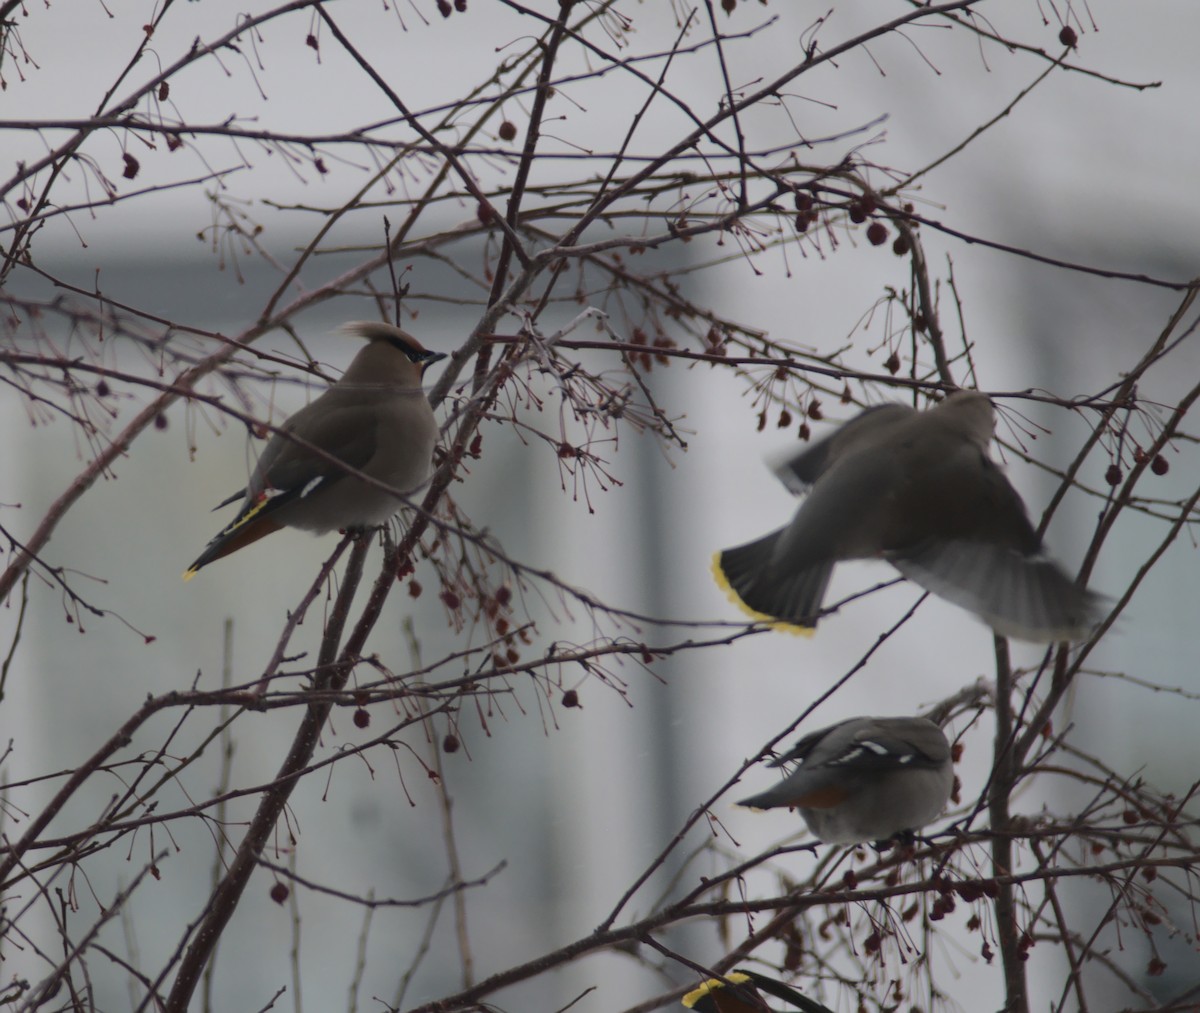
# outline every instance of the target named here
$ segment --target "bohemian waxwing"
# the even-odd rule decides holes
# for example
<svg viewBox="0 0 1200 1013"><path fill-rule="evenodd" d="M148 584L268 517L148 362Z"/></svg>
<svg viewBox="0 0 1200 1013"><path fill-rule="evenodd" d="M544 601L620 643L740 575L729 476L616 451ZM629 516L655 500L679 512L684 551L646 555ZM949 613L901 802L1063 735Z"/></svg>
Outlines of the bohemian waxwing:
<svg viewBox="0 0 1200 1013"><path fill-rule="evenodd" d="M772 1013L772 1009L762 995L762 991L790 1003L790 1008L807 1013L831 1013L827 1007L804 996L780 981L747 969L729 971L722 980L717 978L708 979L695 989L684 995L681 1001L683 1006L699 1013Z"/></svg>
<svg viewBox="0 0 1200 1013"><path fill-rule="evenodd" d="M425 350L415 338L396 327L378 322L353 322L340 330L368 339L339 380L317 398L287 419L265 446L247 486L220 504L218 508L245 496L238 514L208 545L183 576L188 581L200 568L286 526L318 533L383 525L400 507L397 496L359 480L341 466L356 469L401 493L410 493L427 480L439 427L421 385L424 370L446 354Z"/></svg>
<svg viewBox="0 0 1200 1013"><path fill-rule="evenodd" d="M765 809L780 807L797 808L814 836L825 842L842 844L886 840L901 832L914 831L938 818L950 797L954 781L950 744L938 724L921 717L852 718L804 736L791 751L772 763L772 767L799 760L802 764L775 787L737 803L750 808Z"/></svg>
<svg viewBox="0 0 1200 1013"><path fill-rule="evenodd" d="M756 541L718 553L714 561L714 576L740 606L757 618L808 631L816 625L834 564L842 560L881 557L922 588L973 612L999 634L1041 643L1084 638L1099 621L1103 599L1080 587L1046 554L1017 493L987 453L996 418L989 398L975 391L956 391L926 412L896 403L870 407L826 437L780 463L775 473L794 493L808 492L790 524Z"/></svg>

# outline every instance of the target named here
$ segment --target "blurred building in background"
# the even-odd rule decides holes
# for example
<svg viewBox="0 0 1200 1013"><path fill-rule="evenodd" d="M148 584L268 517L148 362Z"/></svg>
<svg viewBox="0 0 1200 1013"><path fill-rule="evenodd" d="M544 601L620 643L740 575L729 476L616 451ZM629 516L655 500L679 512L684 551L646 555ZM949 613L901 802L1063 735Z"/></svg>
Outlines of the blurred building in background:
<svg viewBox="0 0 1200 1013"><path fill-rule="evenodd" d="M467 926L478 978L591 933L663 849L687 816L855 661L919 596L904 584L851 604L808 641L776 634L618 669L619 684L575 673L581 708L544 710L532 685L463 711L455 728L464 748L442 759L463 878L491 876L483 904L466 891ZM0 740L19 739L8 779L72 767L108 737L148 694L221 684L226 619L232 619L233 681L256 679L296 601L336 542L285 531L207 569L185 587L178 576L227 516L208 510L243 484L254 455L243 428L179 403L158 432L84 497L53 537L47 562L71 566L93 605L117 614L70 623L50 607L33 610L8 684ZM500 426L484 427L484 454L453 494L511 555L635 612L686 619L738 618L708 576L711 553L778 525L794 507L761 460L794 440L794 429L756 433L755 414L732 374L676 363L649 375L656 400L687 431L687 453L625 434L609 456L619 486L575 498L553 453ZM1127 53L1125 30L1154 40L1156 59L1125 72L1151 78L1153 62L1171 61L1173 93L1106 96L1102 107L1080 99L1087 83L1056 80L1023 116L1022 153L1000 129L963 156L979 170L926 181L930 199L951 204L975 233L1069 260L1179 279L1197 274L1194 228L1181 219L1198 150L1185 79L1197 86L1190 31L1159 34L1107 4L1094 46ZM931 253L954 258L984 389L1090 394L1133 362L1172 313L1179 295L937 241ZM295 793L273 860L307 877L350 894L423 898L447 885L443 816L425 767L449 726L434 718L427 734L405 730L387 768L379 750L305 781ZM197 225L161 223L143 245L128 239L59 255L56 276L164 317L231 334L255 318L278 273L256 258L241 261L241 284L191 237ZM993 669L991 635L948 605L932 599L815 718L823 724L853 713L912 713ZM730 316L818 348L841 343L880 286L839 255L745 277L714 296ZM1198 587L1192 544L1160 562L1093 666L1199 691L1190 624ZM1191 741L1192 710L1166 707L1138 717L1157 698L1107 681L1098 707L1083 683L1063 719L1105 746L1108 760L1170 788L1195 778L1178 743ZM183 921L198 917L212 875L177 852L213 848L212 813L202 814L185 835L136 834L128 847L141 861L162 847L162 879L138 892L127 918L107 929L155 968L165 963ZM68 424L31 425L20 402L0 392L0 420L8 437L0 468L6 525L18 531L64 490L83 460ZM853 101L889 115L887 161L898 165L963 139L962 127L997 113L935 79L896 75ZM291 911L269 899L270 877L258 873L218 953L220 1008L245 1008L233 996L265 1002L292 973L281 938L292 931ZM748 857L801 828L794 816L736 811L731 803L777 776L763 767L715 805L723 829L703 823L625 907L625 918L646 910L671 888L717 869L704 844ZM682 977L655 954L587 959L566 967L548 997L544 978L501 994L502 1009L553 1010L603 981L579 1009L620 1009ZM301 951L303 1002L311 1009L340 1009L365 922L361 909L310 891L294 893L302 918L322 925L320 954ZM370 647L391 670L444 655L456 645L431 574L417 568L423 596L394 593ZM407 325L430 348L451 351L473 324L480 296L447 267L426 259L412 264L413 289L436 294ZM372 960L358 995L394 1001L397 978L420 951L433 909L377 909L365 945L395 960ZM296 724L292 711L247 715L234 726L234 783L261 783L272 777ZM309 352L336 370L347 364L355 342L332 332L344 320L378 316L367 296L317 307L298 322ZM442 909L405 1002L445 994L462 976L453 917ZM1157 536L1129 514L1094 575L1097 588L1120 590ZM1047 542L1068 567L1077 565L1098 516L1098 502L1076 495L1056 517ZM531 599L535 644L594 637L593 618L575 605ZM1062 461L1089 420L1001 400L1050 430L1036 455ZM968 736L961 772L966 798L981 791L990 756L989 728ZM1200 374L1195 347L1143 394L1168 404ZM1037 516L1057 479L1014 460L1008 473ZM220 775L215 754L180 777L177 805L213 794ZM672 943L701 963L723 952L713 925L684 927ZM349 746L389 726L382 707L365 731L336 711L323 749ZM867 563L839 568L831 599L890 576ZM316 392L289 379L270 395L276 422ZM295 641L311 664L321 628L319 607ZM125 971L95 981L109 1008L120 1008ZM627 635L651 645L683 637L630 621ZM116 769L89 801L98 813L130 772ZM1077 132L1081 142L1038 151L1038 132ZM955 973L990 980L997 974L968 953ZM1194 484L1194 475L1163 476L1164 499ZM109 849L112 880L121 881L126 848ZM339 260L331 255L303 283L337 274ZM297 348L281 333L262 346L293 356ZM1200 29L1200 11L1175 3L1178 19ZM166 724L146 728L145 749L159 746ZM8 644L16 617L0 614L0 644ZM60 592L32 581L29 593L46 601ZM964 108L930 115L951 93ZM1014 647L1018 663L1036 660L1034 647ZM28 292L52 294L43 282L24 277ZM244 821L251 808L232 804L227 818ZM788 31L806 19L777 10ZM1131 974L1147 962L1131 953Z"/></svg>

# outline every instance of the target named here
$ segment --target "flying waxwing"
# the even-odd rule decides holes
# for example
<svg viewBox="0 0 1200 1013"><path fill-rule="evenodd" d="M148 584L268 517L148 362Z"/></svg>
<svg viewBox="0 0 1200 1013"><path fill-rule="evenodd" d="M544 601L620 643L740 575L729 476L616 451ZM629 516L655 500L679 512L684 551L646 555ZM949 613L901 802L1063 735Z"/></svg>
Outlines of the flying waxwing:
<svg viewBox="0 0 1200 1013"><path fill-rule="evenodd" d="M834 565L841 560L882 557L917 585L972 612L1003 636L1044 643L1084 638L1099 621L1103 599L1078 586L1043 550L1020 497L987 453L996 420L990 399L976 391L956 391L926 412L893 402L867 409L825 438L780 463L775 472L793 493L808 492L790 524L755 541L716 554L713 574L734 600L754 617L809 632L815 627Z"/></svg>
<svg viewBox="0 0 1200 1013"><path fill-rule="evenodd" d="M950 797L954 781L950 744L938 724L921 717L861 718L850 719L804 736L791 751L772 763L772 767L799 760L802 765L770 790L740 801L738 805L760 809L783 807L797 808L814 836L827 843L844 844L886 840L901 832L914 831L938 818Z"/></svg>
<svg viewBox="0 0 1200 1013"><path fill-rule="evenodd" d="M217 506L225 506L245 496L236 518L211 540L183 577L189 581L199 569L285 526L315 532L380 526L400 509L397 497L356 477L345 468L356 469L401 493L412 492L427 480L439 427L421 385L425 369L446 354L425 350L415 338L396 327L378 322L353 322L340 330L368 339L340 379L316 399L287 419L265 446L247 486Z"/></svg>
<svg viewBox="0 0 1200 1013"><path fill-rule="evenodd" d="M802 995L778 980L745 969L731 970L723 979L714 978L706 980L700 986L684 995L681 1001L683 1006L699 1013L772 1013L761 993L765 992L790 1003L790 1008L807 1013L831 1013L827 1007Z"/></svg>

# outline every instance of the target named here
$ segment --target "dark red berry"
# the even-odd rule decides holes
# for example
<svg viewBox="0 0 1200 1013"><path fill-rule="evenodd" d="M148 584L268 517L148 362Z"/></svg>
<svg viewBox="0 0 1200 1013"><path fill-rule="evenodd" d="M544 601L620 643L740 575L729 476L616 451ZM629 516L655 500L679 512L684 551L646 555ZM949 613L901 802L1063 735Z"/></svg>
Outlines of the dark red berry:
<svg viewBox="0 0 1200 1013"><path fill-rule="evenodd" d="M443 751L448 754L457 752L460 746L460 740L454 735L449 733L444 736L442 744Z"/></svg>
<svg viewBox="0 0 1200 1013"><path fill-rule="evenodd" d="M1078 36L1075 30L1070 26L1064 26L1060 31L1058 36L1059 42L1063 45L1072 49L1076 47L1078 40Z"/></svg>
<svg viewBox="0 0 1200 1013"><path fill-rule="evenodd" d="M276 881L272 886L269 895L274 902L281 905L288 899L290 892L288 886L281 882Z"/></svg>
<svg viewBox="0 0 1200 1013"><path fill-rule="evenodd" d="M1118 464L1114 463L1107 468L1105 475L1105 482L1111 486L1117 486L1122 480L1122 470Z"/></svg>
<svg viewBox="0 0 1200 1013"><path fill-rule="evenodd" d="M958 894L961 899L968 903L972 903L979 899L982 895L982 888L976 883L965 881L957 884L956 889Z"/></svg>
<svg viewBox="0 0 1200 1013"><path fill-rule="evenodd" d="M889 234L885 225L881 222L875 221L869 226L866 233L868 241L875 246L882 245L887 239Z"/></svg>
<svg viewBox="0 0 1200 1013"><path fill-rule="evenodd" d="M877 208L877 201L870 195L864 195L851 202L849 206L849 216L852 222L860 224L868 218Z"/></svg>
<svg viewBox="0 0 1200 1013"><path fill-rule="evenodd" d="M578 692L572 689L564 692L562 698L562 706L568 708L574 708L579 706Z"/></svg>
<svg viewBox="0 0 1200 1013"><path fill-rule="evenodd" d="M370 712L360 707L353 712L353 722L355 726L361 729L367 728L370 724Z"/></svg>
<svg viewBox="0 0 1200 1013"><path fill-rule="evenodd" d="M500 125L498 129L498 134L501 139L505 141L511 141L515 139L517 135L517 127L510 121L505 120Z"/></svg>
<svg viewBox="0 0 1200 1013"><path fill-rule="evenodd" d="M1169 469L1169 465L1166 459L1160 453L1152 460L1150 468L1155 475L1163 475L1167 473Z"/></svg>
<svg viewBox="0 0 1200 1013"><path fill-rule="evenodd" d="M956 904L952 897L948 895L944 895L937 898L931 907L929 918L932 921L939 921L955 909Z"/></svg>

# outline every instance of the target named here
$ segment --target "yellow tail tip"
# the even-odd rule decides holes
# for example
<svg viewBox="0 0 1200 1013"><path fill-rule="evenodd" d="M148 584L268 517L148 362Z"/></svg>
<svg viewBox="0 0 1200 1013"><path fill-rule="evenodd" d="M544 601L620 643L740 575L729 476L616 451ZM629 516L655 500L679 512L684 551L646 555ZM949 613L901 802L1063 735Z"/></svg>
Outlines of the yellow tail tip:
<svg viewBox="0 0 1200 1013"><path fill-rule="evenodd" d="M726 987L727 981L737 985L751 982L750 977L744 973L733 971L726 976L726 981L714 978L704 981L700 986L684 995L680 1001L685 1008L693 1009L697 1003L707 996L716 991Z"/></svg>
<svg viewBox="0 0 1200 1013"><path fill-rule="evenodd" d="M194 568L190 568L182 574L182 581L187 582L191 581L199 571Z"/></svg>
<svg viewBox="0 0 1200 1013"><path fill-rule="evenodd" d="M743 613L754 620L765 624L778 631L805 637L815 636L815 627L789 622L756 610L746 604L728 580L721 566L722 551L718 551L713 554L710 570L716 583L728 599L733 604Z"/></svg>

